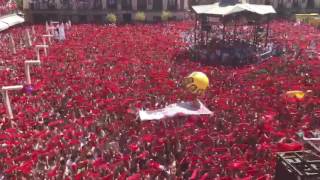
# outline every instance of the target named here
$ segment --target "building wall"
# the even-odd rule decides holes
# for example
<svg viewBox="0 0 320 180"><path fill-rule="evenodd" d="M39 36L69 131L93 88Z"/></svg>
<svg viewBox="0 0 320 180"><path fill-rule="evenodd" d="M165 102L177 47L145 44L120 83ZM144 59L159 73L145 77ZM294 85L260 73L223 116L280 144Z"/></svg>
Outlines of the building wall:
<svg viewBox="0 0 320 180"><path fill-rule="evenodd" d="M39 22L48 19L63 20L70 19L76 22L98 22L96 21L104 22L107 14L112 13L116 14L119 21L130 21L130 17L133 21L134 16L136 12L141 11L145 13L147 21L160 20L162 11L170 11L172 14L174 19L182 19L186 17L189 9L189 0L88 0L83 3L75 3L75 0L52 0L52 3L44 2L41 0L23 0L23 5L26 16L27 21L34 22ZM146 2L142 4L145 9L139 9L143 6L138 7L141 1ZM157 8L157 4L162 8ZM107 3L109 2L115 2L113 3Z"/></svg>
<svg viewBox="0 0 320 180"><path fill-rule="evenodd" d="M27 21L34 22L48 20L46 19L65 20L70 19L76 22L98 22L96 21L104 22L105 18L108 13L113 13L117 15L119 21L125 21L129 19L133 19L136 12L141 11L145 12L147 21L161 20L160 19L162 11L166 10L171 11L175 19L181 19L188 17L188 13L190 6L198 4L209 4L219 1L217 0L81 0L87 3L86 4L74 3L80 1L76 0L50 0L51 4L47 2L43 3L43 0L23 0L23 7L25 11ZM320 12L320 0L239 0L239 2L245 2L257 4L271 4L278 12L282 11L288 13L299 13ZM144 11L139 9L139 1L145 1L146 3ZM172 1L176 1L176 8L171 10L170 6ZM125 6L123 2L127 1L131 2L129 7ZM114 6L107 3L111 1L115 2ZM31 3L33 2L39 2L37 3Z"/></svg>
<svg viewBox="0 0 320 180"><path fill-rule="evenodd" d="M320 0L247 0L251 3L260 4L271 4L276 8L282 6L289 9L289 8L304 9L316 9L320 8ZM308 4L309 3L311 4Z"/></svg>

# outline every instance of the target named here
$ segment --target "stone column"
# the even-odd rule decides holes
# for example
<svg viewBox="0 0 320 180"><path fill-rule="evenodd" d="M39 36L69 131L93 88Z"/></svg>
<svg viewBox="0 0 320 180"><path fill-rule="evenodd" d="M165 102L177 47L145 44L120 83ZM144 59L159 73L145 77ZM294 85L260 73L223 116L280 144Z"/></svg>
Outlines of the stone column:
<svg viewBox="0 0 320 180"><path fill-rule="evenodd" d="M163 0L163 10L167 10L168 2L168 0Z"/></svg>
<svg viewBox="0 0 320 180"><path fill-rule="evenodd" d="M23 9L29 9L30 8L29 5L29 0L23 0Z"/></svg>
<svg viewBox="0 0 320 180"><path fill-rule="evenodd" d="M132 0L132 10L135 11L137 10L137 0Z"/></svg>
<svg viewBox="0 0 320 180"><path fill-rule="evenodd" d="M107 7L107 0L102 0L102 9L106 9Z"/></svg>
<svg viewBox="0 0 320 180"><path fill-rule="evenodd" d="M320 0L314 0L315 9L316 8L320 8Z"/></svg>
<svg viewBox="0 0 320 180"><path fill-rule="evenodd" d="M190 6L189 8L189 4L188 0L184 0L184 5L183 9L185 10L189 10Z"/></svg>
<svg viewBox="0 0 320 180"><path fill-rule="evenodd" d="M59 0L55 0L56 7L57 9L61 9L62 7L61 1Z"/></svg>
<svg viewBox="0 0 320 180"><path fill-rule="evenodd" d="M79 7L75 4L77 4L75 0L70 0L71 5L73 10L79 9L77 8Z"/></svg>
<svg viewBox="0 0 320 180"><path fill-rule="evenodd" d="M117 10L121 11L122 7L121 4L121 0L117 0Z"/></svg>
<svg viewBox="0 0 320 180"><path fill-rule="evenodd" d="M275 9L278 8L278 4L279 4L278 0L272 0L272 4Z"/></svg>
<svg viewBox="0 0 320 180"><path fill-rule="evenodd" d="M153 8L153 0L147 0L147 10L152 10Z"/></svg>

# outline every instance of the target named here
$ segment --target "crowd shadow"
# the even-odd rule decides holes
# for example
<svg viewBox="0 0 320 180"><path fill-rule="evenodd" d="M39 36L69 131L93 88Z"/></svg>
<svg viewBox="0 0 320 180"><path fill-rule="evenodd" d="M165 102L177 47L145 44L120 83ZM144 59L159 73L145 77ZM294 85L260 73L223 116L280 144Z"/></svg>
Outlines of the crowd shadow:
<svg viewBox="0 0 320 180"><path fill-rule="evenodd" d="M204 65L221 65L235 67L243 66L247 65L254 64L264 61L274 56L278 56L282 54L279 50L279 48L261 46L253 45L252 43L241 40L237 40L235 41L213 41L206 45L202 46L198 45L199 46L192 46L183 50L179 52L175 58L178 61L182 61L186 59L193 61L199 62Z"/></svg>

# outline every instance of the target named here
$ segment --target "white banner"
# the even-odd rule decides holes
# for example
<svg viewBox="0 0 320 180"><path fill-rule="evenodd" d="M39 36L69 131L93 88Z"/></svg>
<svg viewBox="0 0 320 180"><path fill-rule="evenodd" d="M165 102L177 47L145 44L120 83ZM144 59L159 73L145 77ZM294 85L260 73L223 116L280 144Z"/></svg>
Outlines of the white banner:
<svg viewBox="0 0 320 180"><path fill-rule="evenodd" d="M146 111L142 110L139 111L139 114L141 121L154 120L159 120L164 118L173 117L177 115L185 116L192 115L211 115L212 113L205 105L198 100L197 102L182 102L169 105L166 107L162 109Z"/></svg>

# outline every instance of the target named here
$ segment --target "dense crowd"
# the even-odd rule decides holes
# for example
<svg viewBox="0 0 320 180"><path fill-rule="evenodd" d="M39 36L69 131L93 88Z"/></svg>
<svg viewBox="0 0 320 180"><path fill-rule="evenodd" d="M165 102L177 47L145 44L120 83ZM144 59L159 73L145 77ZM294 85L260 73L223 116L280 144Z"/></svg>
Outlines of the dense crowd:
<svg viewBox="0 0 320 180"><path fill-rule="evenodd" d="M48 56L41 55L41 65L32 67L32 88L27 91L10 92L11 101L15 117L11 120L7 118L4 104L0 103L0 179L165 179L260 179L271 179L275 165L275 153L279 151L300 150L303 146L296 138L295 133L299 130L305 131L319 127L320 110L319 101L320 62L316 52L310 55L310 41L317 42L320 34L316 29L302 24L294 27L293 23L281 21L271 23L272 41L283 44L285 54L280 57L274 57L262 63L236 68L217 66L205 66L186 57L178 59L174 57L188 46L181 39L180 34L192 29L192 23L184 22L150 25L99 26L95 25L75 25L66 32L66 41L55 41L50 47ZM209 77L211 85L201 100L214 114L210 116L173 117L157 121L140 122L136 112L140 109L155 109L184 100L193 99L179 84L184 77L195 70L206 73ZM19 46L16 54L12 54L6 44L2 42L0 52L0 85L24 84L24 60L35 58L34 48ZM289 98L284 95L287 90L299 90L311 92L302 99ZM21 26L0 34L4 38L8 32L18 40L28 27ZM45 31L45 26L34 26L37 42L41 42L41 36Z"/></svg>
<svg viewBox="0 0 320 180"><path fill-rule="evenodd" d="M13 0L0 0L0 16L6 15L11 13L15 11L16 9L17 11L17 5L15 1Z"/></svg>

